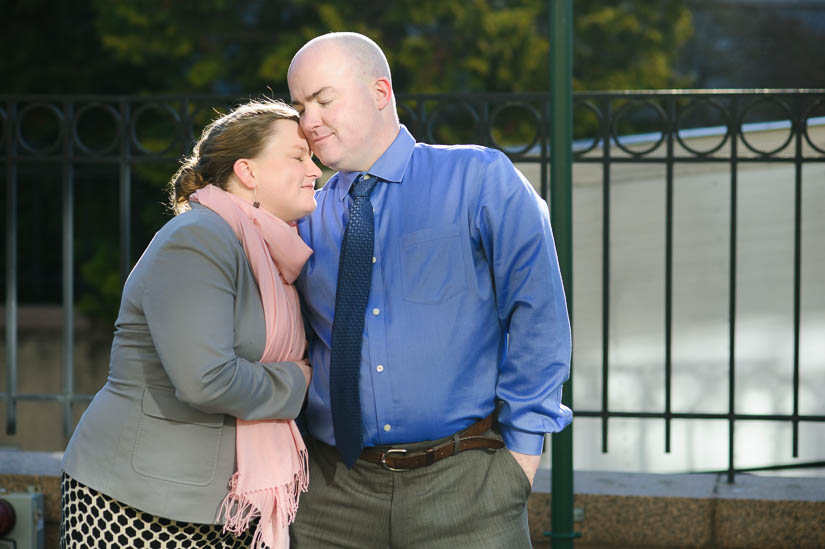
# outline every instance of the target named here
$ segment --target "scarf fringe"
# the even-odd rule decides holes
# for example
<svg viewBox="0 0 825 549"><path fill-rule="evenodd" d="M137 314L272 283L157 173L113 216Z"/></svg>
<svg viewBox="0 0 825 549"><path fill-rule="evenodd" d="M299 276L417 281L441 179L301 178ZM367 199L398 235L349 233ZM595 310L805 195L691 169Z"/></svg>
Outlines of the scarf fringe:
<svg viewBox="0 0 825 549"><path fill-rule="evenodd" d="M308 452L305 447L298 453L299 467L292 480L282 485L243 492L238 491L239 477L237 472L231 477L229 485L230 490L222 502L218 514L219 519L224 520L223 532L230 532L237 537L247 530L251 521L256 518L261 517L253 538L252 547L259 547L265 537L265 530L272 531L274 539L268 540L268 545L273 546L284 532L287 526L294 521L298 508L300 493L307 491L309 478L308 471Z"/></svg>
<svg viewBox="0 0 825 549"><path fill-rule="evenodd" d="M229 492L219 506L218 519L224 518L224 531L238 535L247 530L252 520L260 517L254 537L257 545L263 540L274 549L286 549L288 544L288 524L294 520L300 493L308 488L308 459L305 446L294 421L278 420L245 421L237 417L236 442L237 471L230 480ZM190 195L190 199L214 211L228 223L243 246L261 293L266 329L266 344L261 362L289 360L304 356L306 343L297 292L292 284L312 251L299 236L296 227L236 196L210 184Z"/></svg>

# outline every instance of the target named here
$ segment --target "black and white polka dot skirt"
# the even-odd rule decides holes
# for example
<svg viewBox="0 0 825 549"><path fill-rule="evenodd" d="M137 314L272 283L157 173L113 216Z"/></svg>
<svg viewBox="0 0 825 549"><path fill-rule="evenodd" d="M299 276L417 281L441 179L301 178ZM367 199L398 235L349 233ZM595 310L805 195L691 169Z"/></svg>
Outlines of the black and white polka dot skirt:
<svg viewBox="0 0 825 549"><path fill-rule="evenodd" d="M149 514L122 503L90 488L63 474L61 490L62 495L60 549L122 549L126 548L167 549L191 548L238 549L251 547L256 522L239 538L229 533L222 533L222 525L192 523L176 521Z"/></svg>

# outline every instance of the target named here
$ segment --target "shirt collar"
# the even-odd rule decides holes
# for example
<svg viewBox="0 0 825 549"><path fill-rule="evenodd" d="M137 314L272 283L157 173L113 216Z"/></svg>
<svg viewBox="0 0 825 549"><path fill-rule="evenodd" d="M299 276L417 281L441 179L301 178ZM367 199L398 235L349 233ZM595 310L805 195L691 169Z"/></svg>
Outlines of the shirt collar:
<svg viewBox="0 0 825 549"><path fill-rule="evenodd" d="M401 183L415 147L415 140L404 125L400 125L400 131L392 143L366 172L385 181L395 183ZM342 171L338 173L337 191L339 200L344 200L356 178L363 172L352 172Z"/></svg>

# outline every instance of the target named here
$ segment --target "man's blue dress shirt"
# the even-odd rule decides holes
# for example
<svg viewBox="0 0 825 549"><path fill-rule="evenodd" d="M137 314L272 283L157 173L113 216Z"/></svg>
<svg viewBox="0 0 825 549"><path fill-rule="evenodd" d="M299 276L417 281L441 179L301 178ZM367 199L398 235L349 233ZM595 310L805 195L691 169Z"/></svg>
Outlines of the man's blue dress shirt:
<svg viewBox="0 0 825 549"><path fill-rule="evenodd" d="M365 446L424 441L449 436L491 413L501 400L498 419L507 448L523 453L540 454L545 433L561 430L572 420L572 412L561 404L561 385L569 376L571 337L563 288L546 204L502 152L477 146L435 146L418 143L402 125L398 137L368 171L381 179L370 197L375 213L373 272L363 337L360 373L360 393ZM351 199L349 192L358 172L339 172L317 194L318 209L298 223L300 235L314 251L296 283L303 298L306 318L311 327L309 358L314 370L306 410L307 429L315 438L334 446L329 389L330 347L340 249Z"/></svg>

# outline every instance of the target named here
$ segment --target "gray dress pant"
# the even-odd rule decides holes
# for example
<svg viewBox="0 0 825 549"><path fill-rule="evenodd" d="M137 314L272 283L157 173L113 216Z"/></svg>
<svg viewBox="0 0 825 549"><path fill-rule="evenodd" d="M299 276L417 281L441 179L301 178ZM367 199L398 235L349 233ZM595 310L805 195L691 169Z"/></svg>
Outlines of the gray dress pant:
<svg viewBox="0 0 825 549"><path fill-rule="evenodd" d="M531 488L524 472L506 448L498 450L477 449L465 451L426 467L400 472L387 471L382 466L360 460L348 471L334 448L317 441L307 440L310 462L310 482L308 492L301 495L297 517L290 530L291 547L302 549L341 548L374 549L431 548L518 549L531 547L527 519L527 501ZM399 446L412 450L432 445L428 442ZM500 438L496 433L489 432L485 436Z"/></svg>

